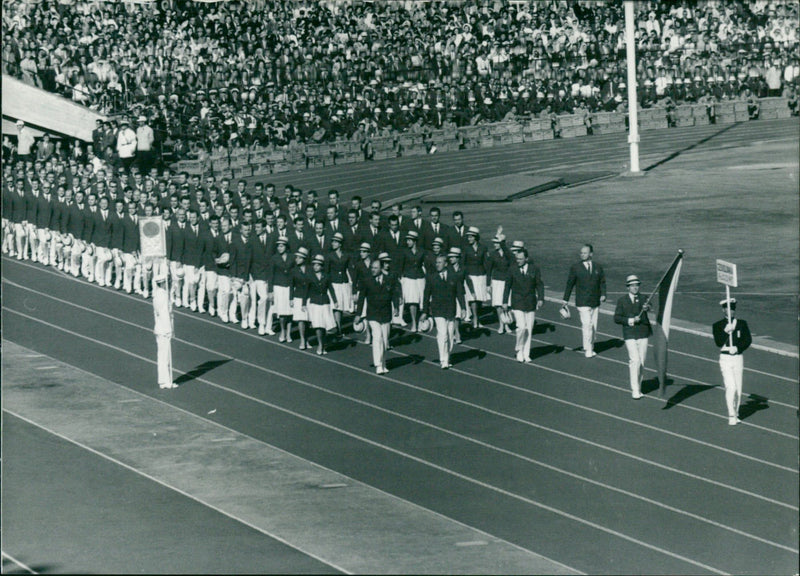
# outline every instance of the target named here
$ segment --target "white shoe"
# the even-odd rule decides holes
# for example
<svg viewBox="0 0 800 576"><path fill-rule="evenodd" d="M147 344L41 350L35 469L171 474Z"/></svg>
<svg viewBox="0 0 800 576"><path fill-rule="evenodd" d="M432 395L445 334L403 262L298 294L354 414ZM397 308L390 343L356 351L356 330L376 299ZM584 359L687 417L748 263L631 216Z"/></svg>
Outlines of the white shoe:
<svg viewBox="0 0 800 576"><path fill-rule="evenodd" d="M728 424L732 426L737 424L741 421L737 418L738 417L732 416L728 418Z"/></svg>
<svg viewBox="0 0 800 576"><path fill-rule="evenodd" d="M172 383L167 383L165 384L160 384L159 387L161 389L171 389L179 387L176 384Z"/></svg>
<svg viewBox="0 0 800 576"><path fill-rule="evenodd" d="M636 392L632 393L632 398L637 400L642 398L643 396L644 395L639 392Z"/></svg>
<svg viewBox="0 0 800 576"><path fill-rule="evenodd" d="M266 333L266 335L272 336L276 335L276 332L270 328L271 329L267 329L265 333Z"/></svg>
<svg viewBox="0 0 800 576"><path fill-rule="evenodd" d="M585 357L588 358L592 358L598 355L597 354L597 353L592 350L592 351L585 353Z"/></svg>
<svg viewBox="0 0 800 576"><path fill-rule="evenodd" d="M229 321L230 320L226 317L220 316L220 320L224 323L228 323Z"/></svg>
<svg viewBox="0 0 800 576"><path fill-rule="evenodd" d="M267 334L266 330L264 328L260 327L258 327L258 335L260 335L262 336Z"/></svg>
<svg viewBox="0 0 800 576"><path fill-rule="evenodd" d="M215 316L215 312L214 308L209 308L208 312L209 316L213 317Z"/></svg>
<svg viewBox="0 0 800 576"><path fill-rule="evenodd" d="M245 329L249 329L249 324L247 320L245 318L241 323L241 328L247 330Z"/></svg>
<svg viewBox="0 0 800 576"><path fill-rule="evenodd" d="M193 303L190 303L189 307L192 312L196 312L197 310L197 305L195 302L191 302Z"/></svg>

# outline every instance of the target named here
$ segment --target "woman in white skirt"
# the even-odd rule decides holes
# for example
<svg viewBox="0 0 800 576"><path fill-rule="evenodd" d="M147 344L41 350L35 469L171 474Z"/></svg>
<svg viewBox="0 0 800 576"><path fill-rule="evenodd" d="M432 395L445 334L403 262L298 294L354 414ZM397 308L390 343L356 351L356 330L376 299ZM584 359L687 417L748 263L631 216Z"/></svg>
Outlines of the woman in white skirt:
<svg viewBox="0 0 800 576"><path fill-rule="evenodd" d="M273 290L270 296L271 304L271 312L278 316L280 324L279 342L291 342L291 328L292 310L290 294L294 261L289 255L287 251L288 242L286 238L278 238L276 242L276 252L270 261L269 284Z"/></svg>
<svg viewBox="0 0 800 576"><path fill-rule="evenodd" d="M402 300L404 305L408 306L411 318L411 332L418 332L417 317L423 300L425 284L425 273L424 269L425 251L418 247L419 235L416 230L409 230L406 235L407 248L403 250L401 273Z"/></svg>
<svg viewBox="0 0 800 576"><path fill-rule="evenodd" d="M463 251L463 259L465 272L470 281L466 286L466 300L470 308L473 329L478 329L480 325L480 304L489 300L487 285L487 250L479 241L479 228L470 226L466 233L466 240L467 244Z"/></svg>
<svg viewBox="0 0 800 576"><path fill-rule="evenodd" d="M327 354L324 345L324 336L327 331L336 327L332 305L336 305L338 301L329 275L323 272L326 258L319 254L312 258L312 270L308 277L305 294L303 300L303 306L307 308L308 315L311 326L316 332L317 342L316 354L320 355Z"/></svg>
<svg viewBox="0 0 800 576"><path fill-rule="evenodd" d="M505 237L502 233L502 228L499 228L498 232L493 239L493 248L488 254L487 258L489 270L489 276L491 279L491 302L497 313L499 327L498 328L498 334L511 331L510 327L505 324L503 320L504 316L502 313L504 304L509 304L509 302L503 302L503 298L506 282L509 276L509 269L512 263L512 256L506 246Z"/></svg>
<svg viewBox="0 0 800 576"><path fill-rule="evenodd" d="M300 339L300 349L304 350L308 348L306 337L306 328L309 318L307 309L303 302L303 298L306 291L309 278L309 271L307 262L309 254L308 249L300 246L295 254L295 266L292 273L291 288L290 295L292 300L291 304L292 308L292 320L298 324Z"/></svg>
<svg viewBox="0 0 800 576"><path fill-rule="evenodd" d="M342 232L335 232L331 240L331 250L328 255L328 271L336 298L332 308L338 334L342 335L342 313L352 313L354 309L353 288L353 278L351 256L343 251L342 246L344 238Z"/></svg>

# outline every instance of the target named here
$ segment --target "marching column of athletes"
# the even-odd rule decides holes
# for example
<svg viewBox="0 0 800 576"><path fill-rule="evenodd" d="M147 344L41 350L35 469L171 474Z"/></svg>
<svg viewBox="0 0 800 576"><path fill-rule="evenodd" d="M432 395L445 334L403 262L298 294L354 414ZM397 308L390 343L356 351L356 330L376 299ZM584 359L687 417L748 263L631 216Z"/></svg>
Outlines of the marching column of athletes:
<svg viewBox="0 0 800 576"><path fill-rule="evenodd" d="M274 185L257 183L251 195L243 179L232 190L230 180L180 174L177 181L146 179L135 173L124 182L98 169L90 179L85 171L73 170L72 179L50 172L42 179L20 169L3 186L3 254L40 263L92 282L149 298L167 276L169 305L202 312L290 344L297 324L300 350L314 346L317 354L326 354L326 336L342 337L344 316L353 316L354 331L366 331L364 343L371 344L376 373L385 374L391 324L416 332L436 328L440 367L450 368L450 351L460 342L463 328L480 329L484 304L496 310L499 334L515 332L515 360L529 364L535 315L545 301L542 273L521 240L508 245L501 226L486 247L477 227L465 225L462 211L454 211L452 227L442 222L440 209L432 207L424 219L422 207L413 205L407 218L398 203L384 216L380 201L372 201L369 210L362 207L362 198L354 195L348 208L339 202L339 192L330 190L326 206L321 205L314 190L304 193L288 185L279 196ZM567 305L573 289L582 327L582 348L586 358L593 358L599 306L607 299L604 268L594 261L591 244L580 247L580 260L571 266L562 302L562 316L569 316ZM632 274L625 281L630 293L618 299L614 319L622 327L629 358L631 396L640 399L642 375L650 330L646 304L638 299L639 278ZM166 230L167 264L159 273L140 257L139 218L161 216ZM723 368L727 389L741 391L741 377L735 387ZM723 350L729 357L742 352L746 345Z"/></svg>

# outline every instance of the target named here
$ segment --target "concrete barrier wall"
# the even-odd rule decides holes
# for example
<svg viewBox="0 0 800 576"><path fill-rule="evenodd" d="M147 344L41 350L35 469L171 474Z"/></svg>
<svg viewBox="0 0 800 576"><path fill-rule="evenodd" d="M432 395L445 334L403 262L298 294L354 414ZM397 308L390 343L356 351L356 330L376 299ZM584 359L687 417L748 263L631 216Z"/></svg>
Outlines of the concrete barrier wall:
<svg viewBox="0 0 800 576"><path fill-rule="evenodd" d="M396 136L372 138L371 142L374 161L394 157L429 154L434 146L436 152L501 146L518 143L585 136L590 133L601 134L626 132L626 113L603 112L590 114L559 115L554 118L530 118L512 122L504 122L433 131L426 142L421 134L403 134ZM360 142L344 140L332 143L263 148L213 156L203 162L190 160L176 163L173 167L193 174L212 171L219 175L235 178L266 175L300 169L360 162L366 160ZM688 104L675 108L672 114L676 126L708 125L712 117L706 104ZM746 101L726 101L715 104L714 119L718 124L749 121ZM665 108L649 108L639 110L640 130L661 129L669 127L668 113ZM762 98L760 102L761 118L788 118L791 112L786 98Z"/></svg>

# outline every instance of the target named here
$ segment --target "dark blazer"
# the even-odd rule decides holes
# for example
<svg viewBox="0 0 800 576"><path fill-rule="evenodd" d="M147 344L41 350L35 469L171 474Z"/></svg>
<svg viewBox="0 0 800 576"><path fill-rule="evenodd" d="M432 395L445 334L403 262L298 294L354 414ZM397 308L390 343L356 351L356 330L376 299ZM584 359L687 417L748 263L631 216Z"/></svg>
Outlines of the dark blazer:
<svg viewBox="0 0 800 576"><path fill-rule="evenodd" d="M736 325L732 333L733 345L737 347L739 354L743 353L752 343L752 338L746 321L738 318L735 319ZM727 318L716 322L712 325L712 329L715 342L718 348L729 344L729 335L725 333L724 329L727 324ZM728 351L723 353L730 354Z"/></svg>
<svg viewBox="0 0 800 576"><path fill-rule="evenodd" d="M590 274L582 260L573 264L570 269L563 299L568 302L574 286L575 290L575 306L599 307L600 303L600 298L606 296L606 282L603 267L599 264L592 261L592 270Z"/></svg>
<svg viewBox="0 0 800 576"><path fill-rule="evenodd" d="M291 285L292 271L294 267L294 259L290 254L286 253L286 260L283 259L282 255L276 252L272 257L270 261L269 282L270 286L277 286L288 287Z"/></svg>
<svg viewBox="0 0 800 576"><path fill-rule="evenodd" d="M73 202L67 209L66 224L66 231L74 236L75 239L82 239L85 222L86 213L85 210Z"/></svg>
<svg viewBox="0 0 800 576"><path fill-rule="evenodd" d="M395 241L390 230L384 228L379 235L377 241L377 252L384 252L388 253L394 266L398 266L401 261L403 251L405 247L404 239L404 234L398 229L397 233L398 241Z"/></svg>
<svg viewBox="0 0 800 576"><path fill-rule="evenodd" d="M435 270L428 274L425 285L425 290L423 298L423 311L427 314L434 317L443 317L450 320L454 319L456 315L456 302L460 304L462 310L466 310L465 299L464 282L459 279L458 275L445 268L446 279L442 279L441 274Z"/></svg>
<svg viewBox="0 0 800 576"><path fill-rule="evenodd" d="M343 284L348 283L348 270L352 281L355 274L352 268L350 255L342 250L342 254L340 257L335 251L331 250L326 253L326 262L328 274L330 275L332 283Z"/></svg>
<svg viewBox="0 0 800 576"><path fill-rule="evenodd" d="M527 271L524 275L521 268L515 264L511 267L509 279L506 283L503 298L503 302L508 302L509 295L511 296L510 307L514 310L519 310L525 312L535 311L538 302L544 300L544 285L539 268L531 260L527 264Z"/></svg>
<svg viewBox="0 0 800 576"><path fill-rule="evenodd" d="M220 232L214 241L215 245L214 249L215 257L218 257L224 253L229 253L229 259L227 263L223 264L215 264L215 270L218 275L227 276L231 276L233 272L233 264L236 259L235 244L234 239L237 233L230 231L231 237L231 242L229 242L225 239L225 235Z"/></svg>
<svg viewBox="0 0 800 576"><path fill-rule="evenodd" d="M390 323L392 316L392 305L398 306L400 294L399 283L383 275L383 280L380 284L371 274L368 278L362 280L361 284L362 288L359 295L356 312L359 316L363 316L364 304L367 303L367 310L366 319L370 321L375 321L381 323Z"/></svg>
<svg viewBox="0 0 800 576"><path fill-rule="evenodd" d="M184 242L184 238L185 230L189 227L188 222L184 223L184 228L181 229L176 219L170 225L169 229L167 230L168 242L168 259L172 261L182 261Z"/></svg>
<svg viewBox="0 0 800 576"><path fill-rule="evenodd" d="M203 247L203 265L208 272L216 272L216 264L213 260L219 256L217 250L221 245L218 241L220 234L218 230L216 238L209 227L201 232L201 236Z"/></svg>
<svg viewBox="0 0 800 576"><path fill-rule="evenodd" d="M622 325L623 335L623 339L640 339L649 337L652 333L652 330L647 313L642 311L645 299L641 295L637 295L634 302L631 301L630 294L625 294L618 299L616 306L614 317L615 323ZM628 325L628 319L636 316L641 312L640 321L632 327Z"/></svg>
<svg viewBox="0 0 800 576"><path fill-rule="evenodd" d="M111 241L111 234L112 224L110 210L104 220L102 216L102 210L98 209L94 214L94 223L92 233L91 242L98 247L109 248Z"/></svg>
<svg viewBox="0 0 800 576"><path fill-rule="evenodd" d="M246 241L240 233L235 233L232 239L232 243L234 247L235 256L231 254L232 264L232 275L237 278L247 281L249 278L253 252L252 238L248 237Z"/></svg>
<svg viewBox="0 0 800 576"><path fill-rule="evenodd" d="M312 255L321 254L325 255L329 251L331 239L327 231L323 235L322 240L322 244L320 244L320 239L315 235L317 234L312 234L309 241L310 251Z"/></svg>
<svg viewBox="0 0 800 576"><path fill-rule="evenodd" d="M332 287L330 276L324 273L321 274L321 278L317 278L316 274L313 271L308 274L308 279L305 292L303 296L303 305L305 306L309 303L317 305L324 305L335 301L335 294Z"/></svg>
<svg viewBox="0 0 800 576"><path fill-rule="evenodd" d="M270 263L272 252L272 248L271 239L268 234L264 234L262 240L262 236L255 236L251 239L252 245L252 249L251 274L254 280L269 281Z"/></svg>
<svg viewBox="0 0 800 576"><path fill-rule="evenodd" d="M140 235L137 215L136 221L128 214L122 219L123 235L123 242L122 251L128 253L133 253L140 250Z"/></svg>
<svg viewBox="0 0 800 576"><path fill-rule="evenodd" d="M466 236L467 226L463 225L459 231L454 225L451 229L449 240L450 247L460 247L463 251L466 246Z"/></svg>
<svg viewBox="0 0 800 576"><path fill-rule="evenodd" d="M183 236L183 248L181 258L181 262L190 266L199 267L203 266L203 258L204 242L202 230L198 223L198 232L194 233L190 224L187 224Z"/></svg>
<svg viewBox="0 0 800 576"><path fill-rule="evenodd" d="M348 223L339 229L342 233L344 238L343 246L343 250L356 256L358 255L358 250L359 246L362 242L362 225L358 224L354 233Z"/></svg>
<svg viewBox="0 0 800 576"><path fill-rule="evenodd" d="M120 215L113 211L110 216L111 224L111 238L110 247L113 249L123 250L124 244L125 229L124 222L127 216L124 212Z"/></svg>
<svg viewBox="0 0 800 576"><path fill-rule="evenodd" d="M405 278L415 279L424 278L425 274L423 270L426 251L418 247L415 254L410 248L406 248L401 252L402 256L400 262L402 266L398 266L398 272Z"/></svg>
<svg viewBox="0 0 800 576"><path fill-rule="evenodd" d="M367 225L362 228L360 225L362 242L370 242L374 252L378 250L381 235L381 231L380 227L376 229L374 233L373 232L370 225Z"/></svg>
<svg viewBox="0 0 800 576"><path fill-rule="evenodd" d="M504 240L501 245L502 251L493 249L487 253L487 257L488 273L491 280L506 281L509 277L509 271L514 264L512 260L511 254L506 248Z"/></svg>
<svg viewBox="0 0 800 576"><path fill-rule="evenodd" d="M486 275L488 267L487 262L487 250L483 244L477 243L477 250L470 245L466 244L462 252L465 271L467 275L477 276Z"/></svg>
<svg viewBox="0 0 800 576"><path fill-rule="evenodd" d="M443 249L448 250L451 244L450 242L452 235L451 228L440 221L438 225L438 233L434 231L432 222L428 221L424 221L422 226L421 239L420 245L427 250L431 250L433 241L436 237L440 237L444 241Z"/></svg>
<svg viewBox="0 0 800 576"><path fill-rule="evenodd" d="M37 206L36 209L36 218L35 225L39 228L47 228L49 227L55 202L52 196L48 197L43 193L40 193L36 201Z"/></svg>
<svg viewBox="0 0 800 576"><path fill-rule="evenodd" d="M86 204L83 211L84 212L83 227L81 238L84 242L91 243L95 224L95 214L100 211L97 207L95 213L91 211L90 207Z"/></svg>

